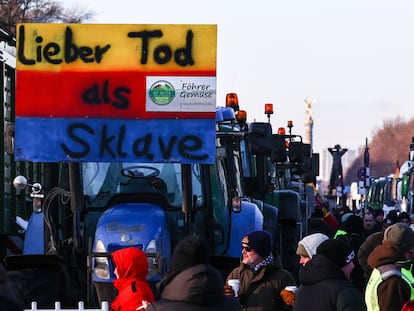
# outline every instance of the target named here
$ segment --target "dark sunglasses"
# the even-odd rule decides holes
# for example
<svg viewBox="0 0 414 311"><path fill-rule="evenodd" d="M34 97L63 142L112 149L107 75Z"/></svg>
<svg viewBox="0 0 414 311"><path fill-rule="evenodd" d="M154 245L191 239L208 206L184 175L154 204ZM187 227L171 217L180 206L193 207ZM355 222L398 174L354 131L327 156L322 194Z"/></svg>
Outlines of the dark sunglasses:
<svg viewBox="0 0 414 311"><path fill-rule="evenodd" d="M247 251L245 252L250 252L253 250L248 246L241 246L241 249Z"/></svg>

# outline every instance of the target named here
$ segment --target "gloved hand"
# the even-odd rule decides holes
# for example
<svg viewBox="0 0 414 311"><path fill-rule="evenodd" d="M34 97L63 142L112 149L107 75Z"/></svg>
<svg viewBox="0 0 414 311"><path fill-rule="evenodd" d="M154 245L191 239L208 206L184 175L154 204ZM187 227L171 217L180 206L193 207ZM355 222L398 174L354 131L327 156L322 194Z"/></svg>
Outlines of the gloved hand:
<svg viewBox="0 0 414 311"><path fill-rule="evenodd" d="M284 289L280 292L280 294L284 302L288 305L292 306L294 305L295 297L295 293L291 291Z"/></svg>
<svg viewBox="0 0 414 311"><path fill-rule="evenodd" d="M234 297L235 295L235 293L233 289L230 285L226 284L224 287L224 292L225 296L230 297Z"/></svg>

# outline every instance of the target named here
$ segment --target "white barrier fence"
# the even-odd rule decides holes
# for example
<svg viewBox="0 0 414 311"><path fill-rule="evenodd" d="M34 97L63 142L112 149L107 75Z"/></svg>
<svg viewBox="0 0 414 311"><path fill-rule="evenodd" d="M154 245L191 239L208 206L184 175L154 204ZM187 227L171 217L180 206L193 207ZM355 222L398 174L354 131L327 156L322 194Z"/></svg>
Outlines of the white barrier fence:
<svg viewBox="0 0 414 311"><path fill-rule="evenodd" d="M55 308L53 309L38 309L37 307L37 303L32 301L31 305L31 309L24 309L24 311L109 311L109 305L107 301L103 301L100 309L85 309L84 306L84 302L79 302L78 304L78 308L76 309L65 309L67 308L62 309L61 306L60 302L55 302Z"/></svg>

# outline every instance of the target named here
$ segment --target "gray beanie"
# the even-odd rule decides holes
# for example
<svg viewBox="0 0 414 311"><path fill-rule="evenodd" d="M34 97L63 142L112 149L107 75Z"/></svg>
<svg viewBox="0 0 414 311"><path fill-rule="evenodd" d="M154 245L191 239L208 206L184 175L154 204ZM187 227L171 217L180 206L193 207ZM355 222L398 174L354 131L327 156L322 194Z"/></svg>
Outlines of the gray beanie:
<svg viewBox="0 0 414 311"><path fill-rule="evenodd" d="M315 233L304 237L303 239L299 241L296 253L300 255L312 258L316 253L317 248L323 241L328 240L328 236L324 234L320 233Z"/></svg>

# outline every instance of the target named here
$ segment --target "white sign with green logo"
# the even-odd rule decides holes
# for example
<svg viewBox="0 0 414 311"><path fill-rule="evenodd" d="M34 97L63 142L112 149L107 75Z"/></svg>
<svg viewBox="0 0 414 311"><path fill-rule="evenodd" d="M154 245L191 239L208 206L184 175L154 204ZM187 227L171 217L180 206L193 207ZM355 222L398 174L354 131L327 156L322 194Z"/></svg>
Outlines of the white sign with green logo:
<svg viewBox="0 0 414 311"><path fill-rule="evenodd" d="M150 111L181 112L214 112L216 105L216 77L179 77L157 76L148 76L146 79L146 111Z"/></svg>

